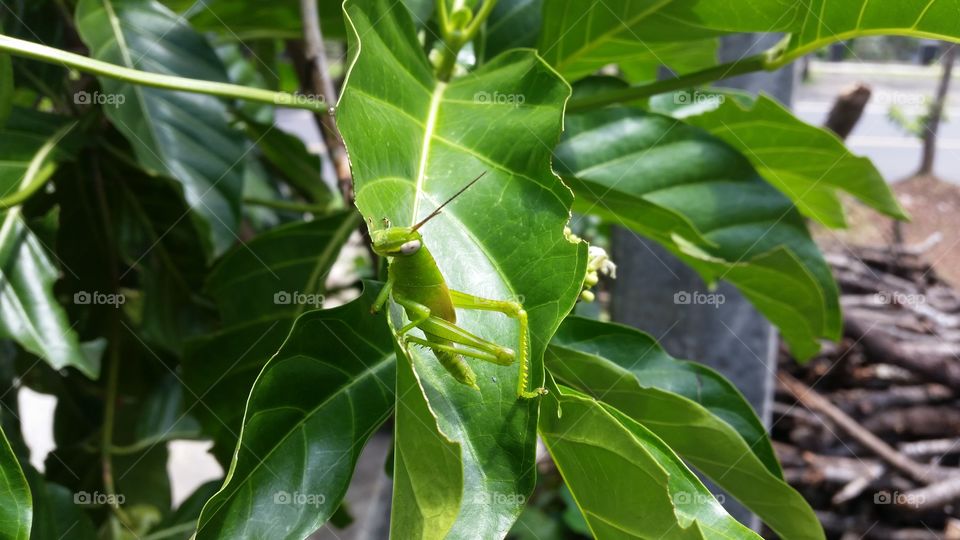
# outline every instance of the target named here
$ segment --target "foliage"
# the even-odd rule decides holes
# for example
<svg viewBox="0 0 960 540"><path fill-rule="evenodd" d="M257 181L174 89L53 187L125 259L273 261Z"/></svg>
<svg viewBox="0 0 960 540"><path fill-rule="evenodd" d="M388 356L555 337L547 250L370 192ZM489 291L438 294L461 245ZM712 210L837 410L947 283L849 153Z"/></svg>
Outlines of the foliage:
<svg viewBox="0 0 960 540"><path fill-rule="evenodd" d="M816 355L821 340L839 338L841 318L836 286L809 233L805 217L837 229L845 225L840 191L893 218L906 217L875 168L825 131L802 123L772 99L704 88L730 75L775 68L835 41L880 33L957 40L952 20L960 1L841 2L738 1L424 0L271 3L167 0L36 0L0 11L0 326L0 538L303 538L326 523L347 523L344 497L364 444L393 418L391 534L397 538L496 538L575 531L601 538L757 538L733 519L693 471L707 475L784 538L823 538L816 516L784 479L762 424L738 391L715 371L670 357L645 333L606 322L570 316L579 298L590 298L604 259L570 228L594 240L571 214L630 229L665 246L709 281L729 280L776 326L799 358ZM531 388L547 387L548 395L517 400L518 368L471 360L478 389L456 382L431 352L402 339L407 313L391 301L385 314L371 314L388 262L366 255L358 235L420 222L481 172L486 175L419 230L451 290L522 304L530 323ZM209 440L227 475L172 509L166 443L186 439ZM24 387L56 397L55 444L42 475L30 465L15 400ZM517 321L485 308L457 311L457 326L503 347L522 347ZM731 64L717 64L718 38L753 30L786 32L785 41L769 51ZM323 158L273 123L282 106L315 112L327 150ZM545 445L565 484L527 505L538 489L537 439ZM314 65L317 42L308 7L317 7L330 55ZM331 289L333 268L346 268L351 280ZM678 77L655 80L663 65ZM611 65L619 77L594 76Z"/></svg>

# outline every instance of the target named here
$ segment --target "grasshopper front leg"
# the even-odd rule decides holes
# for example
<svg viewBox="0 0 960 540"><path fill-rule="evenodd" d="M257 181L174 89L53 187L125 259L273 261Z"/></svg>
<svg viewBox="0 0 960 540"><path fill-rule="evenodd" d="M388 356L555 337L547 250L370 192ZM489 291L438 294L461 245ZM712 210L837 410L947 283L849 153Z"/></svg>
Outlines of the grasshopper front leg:
<svg viewBox="0 0 960 540"><path fill-rule="evenodd" d="M488 299L453 290L450 293L454 306L458 308L499 312L518 321L519 327L519 359L518 396L527 399L546 394L547 390L541 387L531 391L527 389L529 377L529 329L528 316L522 305L519 302Z"/></svg>

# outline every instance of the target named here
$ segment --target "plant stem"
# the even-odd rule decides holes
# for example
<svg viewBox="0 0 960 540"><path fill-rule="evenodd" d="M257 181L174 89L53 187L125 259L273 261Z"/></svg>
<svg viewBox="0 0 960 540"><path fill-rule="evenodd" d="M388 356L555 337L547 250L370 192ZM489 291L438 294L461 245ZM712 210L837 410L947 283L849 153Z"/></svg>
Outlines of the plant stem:
<svg viewBox="0 0 960 540"><path fill-rule="evenodd" d="M112 522L114 518L127 528L131 528L132 522L119 503L113 473L112 449L121 356L120 351L120 311L115 309L110 322L108 349L108 368L104 400L104 416L101 434L100 452L103 486L113 513L111 521L114 539L119 537L117 523ZM116 252L116 238L113 233L109 207L102 175L97 160L92 160L93 180L98 205L100 206L100 218L105 229L104 235L107 246L107 263L110 275L111 292L115 294L119 291L119 279L117 267L119 259Z"/></svg>
<svg viewBox="0 0 960 540"><path fill-rule="evenodd" d="M0 209L7 209L18 206L28 199L37 191L45 185L51 177L54 170L54 165L48 162L48 158L63 138L79 124L76 120L62 127L47 140L31 160L17 191L8 196L0 198Z"/></svg>
<svg viewBox="0 0 960 540"><path fill-rule="evenodd" d="M330 77L326 57L326 53L316 0L301 0L300 5L303 24L303 53L306 72L302 86L308 87L310 92L322 94L322 99L331 103L336 103L338 99L336 90ZM340 136L332 110L317 114L316 118L327 149L336 170L339 188L346 204L353 205L353 191L352 176L344 142Z"/></svg>
<svg viewBox="0 0 960 540"><path fill-rule="evenodd" d="M58 64L84 72L115 79L135 84L163 89L205 94L221 97L267 103L285 107L327 112L329 108L328 104L321 99L224 83L146 72L93 59L73 53L0 34L0 51L53 64Z"/></svg>
<svg viewBox="0 0 960 540"><path fill-rule="evenodd" d="M472 41L496 5L497 0L484 0L479 10L464 29L452 27L446 7L445 0L438 0L438 8L440 19L440 26L443 34L444 48L442 59L437 72L440 80L446 82L451 78L456 65L456 61L460 51L465 44Z"/></svg>
<svg viewBox="0 0 960 540"><path fill-rule="evenodd" d="M567 107L568 112L574 112L601 107L613 104L637 100L664 93L693 87L738 75L775 68L768 53L757 55L733 62L719 65L689 74L670 79L662 80L647 84L605 92L583 98L572 100Z"/></svg>

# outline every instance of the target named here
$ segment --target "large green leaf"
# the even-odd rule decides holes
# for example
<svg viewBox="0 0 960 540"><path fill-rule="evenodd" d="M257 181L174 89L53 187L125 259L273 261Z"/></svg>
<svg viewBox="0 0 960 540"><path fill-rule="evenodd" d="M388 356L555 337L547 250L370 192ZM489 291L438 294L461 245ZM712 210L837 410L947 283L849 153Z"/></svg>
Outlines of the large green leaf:
<svg viewBox="0 0 960 540"><path fill-rule="evenodd" d="M952 21L960 7L958 0L902 0L894 4L867 0L794 2L789 0L756 0L746 3L735 0L590 0L557 0L546 3L539 47L546 59L571 81L588 75L609 64L616 64L638 57L648 56L665 46L670 47L733 33L746 32L782 32L790 34L768 61L771 68L781 66L831 43L867 35L900 35L958 41L960 34Z"/></svg>
<svg viewBox="0 0 960 540"><path fill-rule="evenodd" d="M298 39L302 37L302 26L300 18L299 0L281 0L274 2L239 2L232 0L164 0L164 4L181 13L189 19L192 26L203 32L216 32L237 40L260 39ZM317 0L324 34L326 38L344 38L344 24L339 2L324 0Z"/></svg>
<svg viewBox="0 0 960 540"><path fill-rule="evenodd" d="M98 536L89 516L80 505L76 504L75 493L65 487L55 483L45 481L40 473L35 471L28 472L33 499L34 512L30 540L62 540L66 538L73 540L96 540Z"/></svg>
<svg viewBox="0 0 960 540"><path fill-rule="evenodd" d="M7 540L26 540L30 538L30 531L32 519L32 502L30 489L16 457L2 429L0 429L0 538Z"/></svg>
<svg viewBox="0 0 960 540"><path fill-rule="evenodd" d="M748 528L733 519L671 449L648 429L615 409L561 385L544 398L540 419L540 434L594 535L597 539L620 538L725 538L761 538Z"/></svg>
<svg viewBox="0 0 960 540"><path fill-rule="evenodd" d="M530 47L535 47L542 22L543 0L498 0L487 21L483 37L483 55L488 59L513 48Z"/></svg>
<svg viewBox="0 0 960 540"><path fill-rule="evenodd" d="M370 0L345 4L354 35L350 42L354 58L338 109L338 121L352 161L358 208L377 227L385 217L396 225L413 225L481 172L487 175L420 230L443 275L453 289L493 299L522 299L529 316L531 335L531 385L542 384L542 357L545 346L563 317L572 309L583 279L587 246L570 243L563 234L573 196L550 170L550 149L560 133L563 104L570 89L532 50L515 50L502 54L473 73L447 83L437 81L419 43L414 24L402 4L383 0ZM534 484L536 400L517 400L518 368L474 362L480 392L456 382L427 350L408 350L421 386L412 377L399 380L397 409L418 407L424 395L437 418L437 428L449 441L437 436L417 443L449 447L450 441L460 444L464 495L433 505L460 509L451 529L446 515L427 515L417 499L394 492L394 524L421 521L420 537L458 536L496 538L506 535ZM458 311L458 324L485 339L514 348L518 340L518 323L495 312ZM443 451L435 446L422 457L408 454L406 471L427 471L427 464L416 467L408 460L422 460ZM400 416L397 426L398 441L414 432ZM474 498L488 495L490 504L472 504ZM394 535L406 537L417 532L394 529ZM417 477L410 485L422 485L428 480Z"/></svg>
<svg viewBox="0 0 960 540"><path fill-rule="evenodd" d="M787 0L761 0L747 3L735 0L592 0L556 0L546 3L539 48L545 58L571 81L592 73L606 65L638 58L661 57L666 65L668 55L657 53L666 44L677 42L697 42L732 32L772 32L785 30L796 17L800 3Z"/></svg>
<svg viewBox="0 0 960 540"><path fill-rule="evenodd" d="M743 107L734 99L725 100L717 109L698 116L686 117L685 122L705 129L740 151L765 179L790 198L802 213L830 227L845 227L844 207L837 195L837 190L843 190L875 209L892 217L902 219L906 216L883 177L869 159L853 155L836 135L824 129L804 123L771 98L761 95L752 106Z"/></svg>
<svg viewBox="0 0 960 540"><path fill-rule="evenodd" d="M617 409L658 436L685 460L700 470L762 518L784 538L823 537L818 520L803 498L783 480L781 470L763 426L739 391L719 374L702 365L673 359L648 335L628 327L580 318L567 318L547 350L546 364L551 374L564 384L575 388Z"/></svg>
<svg viewBox="0 0 960 540"><path fill-rule="evenodd" d="M370 311L378 289L369 284L360 299L339 308L308 312L298 318L282 347L265 366L249 395L241 438L222 489L203 507L196 538L305 538L323 524L340 504L360 453L368 437L389 417L394 404L395 358L391 332L382 319L371 319Z"/></svg>
<svg viewBox="0 0 960 540"><path fill-rule="evenodd" d="M288 334L295 318L307 310L320 307L327 275L341 249L358 223L355 212L341 212L310 222L300 222L279 227L262 234L225 255L208 276L207 289L217 302L225 326L212 334L188 343L184 361L185 380L191 390L188 397L204 403L195 409L207 432L214 434L216 455L224 464L229 462L242 422L242 405L257 375Z"/></svg>
<svg viewBox="0 0 960 540"><path fill-rule="evenodd" d="M149 88L101 77L102 94L89 94L89 102L98 96L110 100L104 107L104 112L129 141L140 163L147 169L156 171L182 182L186 199L195 213L209 229L206 240L215 253L220 253L236 241L235 231L239 224L242 193L242 159L248 150L242 134L230 127L226 105L215 97ZM140 70L205 80L228 82L228 77L221 62L203 36L194 31L173 13L155 1L145 2L134 0L81 0L76 11L77 29L94 58Z"/></svg>
<svg viewBox="0 0 960 540"><path fill-rule="evenodd" d="M792 33L787 50L780 62L784 64L831 43L861 36L878 35L899 35L947 40L956 42L960 40L960 31L955 23L960 7L960 0L899 0L895 2L872 2L868 0L845 0L841 2L830 0L812 0L804 4L800 16L789 29Z"/></svg>
<svg viewBox="0 0 960 540"><path fill-rule="evenodd" d="M797 356L806 359L818 351L820 337L838 338L841 326L837 288L829 270L792 202L763 180L740 153L708 133L674 119L629 108L614 108L568 116L564 141L557 147L555 167L576 191L578 211L598 214L661 242L710 281L721 278L735 284L767 318L777 325ZM683 216L701 233L705 243L644 218L651 204Z"/></svg>
<svg viewBox="0 0 960 540"><path fill-rule="evenodd" d="M0 337L15 340L28 351L43 358L56 369L72 366L91 378L97 378L99 371L99 359L84 353L62 307L53 294L53 285L58 277L58 270L40 241L24 222L20 205L0 213ZM7 194L33 192L45 183L57 168L58 161L66 156L61 147L65 137L72 128L72 124L65 125L53 116L15 108L7 124L0 132L0 188Z"/></svg>

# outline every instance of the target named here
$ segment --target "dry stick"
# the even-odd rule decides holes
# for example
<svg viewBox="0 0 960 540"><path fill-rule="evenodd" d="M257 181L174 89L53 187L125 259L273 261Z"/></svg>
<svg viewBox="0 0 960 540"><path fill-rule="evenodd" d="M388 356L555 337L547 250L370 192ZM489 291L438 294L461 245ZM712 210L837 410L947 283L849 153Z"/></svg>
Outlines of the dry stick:
<svg viewBox="0 0 960 540"><path fill-rule="evenodd" d="M862 427L853 419L835 406L828 400L803 383L787 373L780 373L780 379L782 384L799 402L812 411L821 413L879 457L915 480L924 484L931 484L937 480L931 469L903 455L873 434Z"/></svg>
<svg viewBox="0 0 960 540"><path fill-rule="evenodd" d="M304 35L303 51L308 79L302 83L308 84L310 93L322 96L323 101L329 105L328 114L316 114L320 130L336 171L340 191L347 205L352 205L354 200L351 174L345 146L337 128L333 113L334 105L337 101L337 93L330 77L326 59L326 53L316 0L301 0L300 4Z"/></svg>

